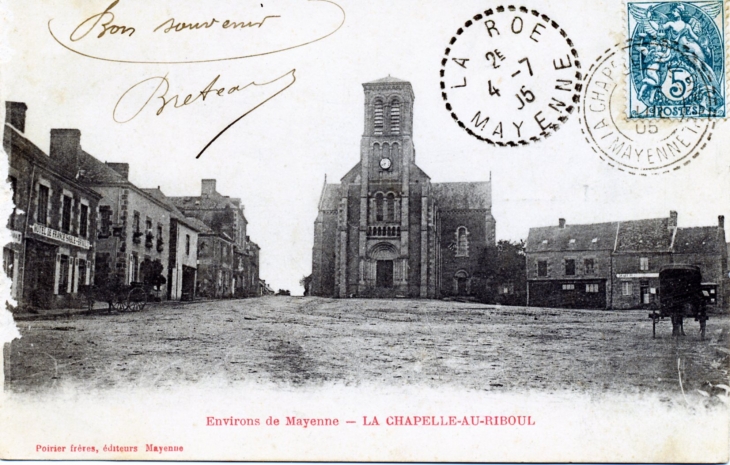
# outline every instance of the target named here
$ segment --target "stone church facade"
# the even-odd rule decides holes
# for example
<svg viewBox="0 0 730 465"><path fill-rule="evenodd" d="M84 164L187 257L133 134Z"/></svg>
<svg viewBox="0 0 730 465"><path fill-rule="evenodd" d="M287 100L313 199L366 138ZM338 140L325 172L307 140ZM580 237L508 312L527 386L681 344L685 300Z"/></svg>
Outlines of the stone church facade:
<svg viewBox="0 0 730 465"><path fill-rule="evenodd" d="M365 96L365 126L360 148L360 161L336 184L325 184L320 199L314 233L311 293L315 295L338 297L405 297L436 298L454 295L475 296L485 284L480 267L485 247L495 246L495 220L491 212L491 181L460 183L432 183L430 177L416 165L413 138L413 110L414 96L411 83L390 77L363 84Z"/></svg>

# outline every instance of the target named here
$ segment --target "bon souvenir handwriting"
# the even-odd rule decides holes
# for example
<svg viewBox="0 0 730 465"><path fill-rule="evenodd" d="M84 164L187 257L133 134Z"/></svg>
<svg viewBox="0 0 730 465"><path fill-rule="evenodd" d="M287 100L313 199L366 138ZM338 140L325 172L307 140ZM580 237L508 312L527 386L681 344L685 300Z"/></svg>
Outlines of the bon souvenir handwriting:
<svg viewBox="0 0 730 465"><path fill-rule="evenodd" d="M104 8L76 19L48 20L48 30L55 41L70 52L90 59L128 64L166 64L170 65L226 61L273 54L305 46L321 40L337 32L345 21L345 12L340 6L330 0L311 0L290 4L289 10L271 11L264 9L263 3L256 3L265 13L250 8L255 3L228 5L211 5L206 12L188 9L172 15L158 4L147 6L143 14L118 0L114 0ZM157 105L155 115L160 116L165 109L175 109L211 98L231 96L256 87L265 87L271 90L218 133L198 154L197 159L227 129L293 85L296 80L296 69L292 68L272 77L235 82L223 87L217 82L232 80L212 71L210 81L191 92L171 92L169 73L148 77L134 84L121 94L112 112L113 120L119 123L127 123L139 115L145 108Z"/></svg>

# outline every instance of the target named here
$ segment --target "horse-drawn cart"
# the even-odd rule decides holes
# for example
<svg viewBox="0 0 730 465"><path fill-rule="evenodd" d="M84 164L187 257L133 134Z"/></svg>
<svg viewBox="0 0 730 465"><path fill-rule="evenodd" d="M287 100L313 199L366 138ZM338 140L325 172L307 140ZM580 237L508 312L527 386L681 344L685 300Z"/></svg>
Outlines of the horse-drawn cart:
<svg viewBox="0 0 730 465"><path fill-rule="evenodd" d="M134 282L129 285L117 284L110 284L103 286L92 285L84 286L80 290L86 297L87 304L90 311L93 310L96 302L106 302L108 305L108 310L120 312L125 311L142 311L147 303L149 290L141 283Z"/></svg>
<svg viewBox="0 0 730 465"><path fill-rule="evenodd" d="M701 338L704 339L706 331L707 311L707 304L711 301L710 297L714 291L710 285L703 285L701 273L699 267L692 265L676 264L663 267L659 274L659 290L660 304L659 313L655 309L649 315L653 322L653 337L656 337L656 326L657 320L668 317L672 320L672 336L684 336L683 322L684 318L692 317L699 322Z"/></svg>

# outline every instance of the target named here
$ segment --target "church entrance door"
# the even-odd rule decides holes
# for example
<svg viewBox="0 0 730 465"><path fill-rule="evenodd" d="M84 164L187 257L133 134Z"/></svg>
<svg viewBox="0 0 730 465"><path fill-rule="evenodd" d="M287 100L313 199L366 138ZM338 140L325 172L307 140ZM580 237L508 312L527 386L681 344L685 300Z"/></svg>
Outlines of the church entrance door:
<svg viewBox="0 0 730 465"><path fill-rule="evenodd" d="M393 288L393 276L394 264L393 260L378 260L376 267L376 286L379 288Z"/></svg>
<svg viewBox="0 0 730 465"><path fill-rule="evenodd" d="M457 294L461 296L467 295L467 278L463 277L458 277L457 280Z"/></svg>

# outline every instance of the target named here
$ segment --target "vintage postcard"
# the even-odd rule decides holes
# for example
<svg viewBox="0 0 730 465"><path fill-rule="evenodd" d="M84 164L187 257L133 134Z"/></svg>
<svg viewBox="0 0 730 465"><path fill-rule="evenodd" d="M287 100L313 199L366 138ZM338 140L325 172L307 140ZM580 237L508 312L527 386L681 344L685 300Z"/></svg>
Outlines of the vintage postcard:
<svg viewBox="0 0 730 465"><path fill-rule="evenodd" d="M730 281L725 223L730 214L730 128L728 124L728 6L724 0L667 1L493 0L440 1L268 0L89 0L85 1L1 0L0 77L4 114L0 193L3 250L0 321L3 358L0 397L0 458L33 460L619 462L727 462L730 458Z"/></svg>

